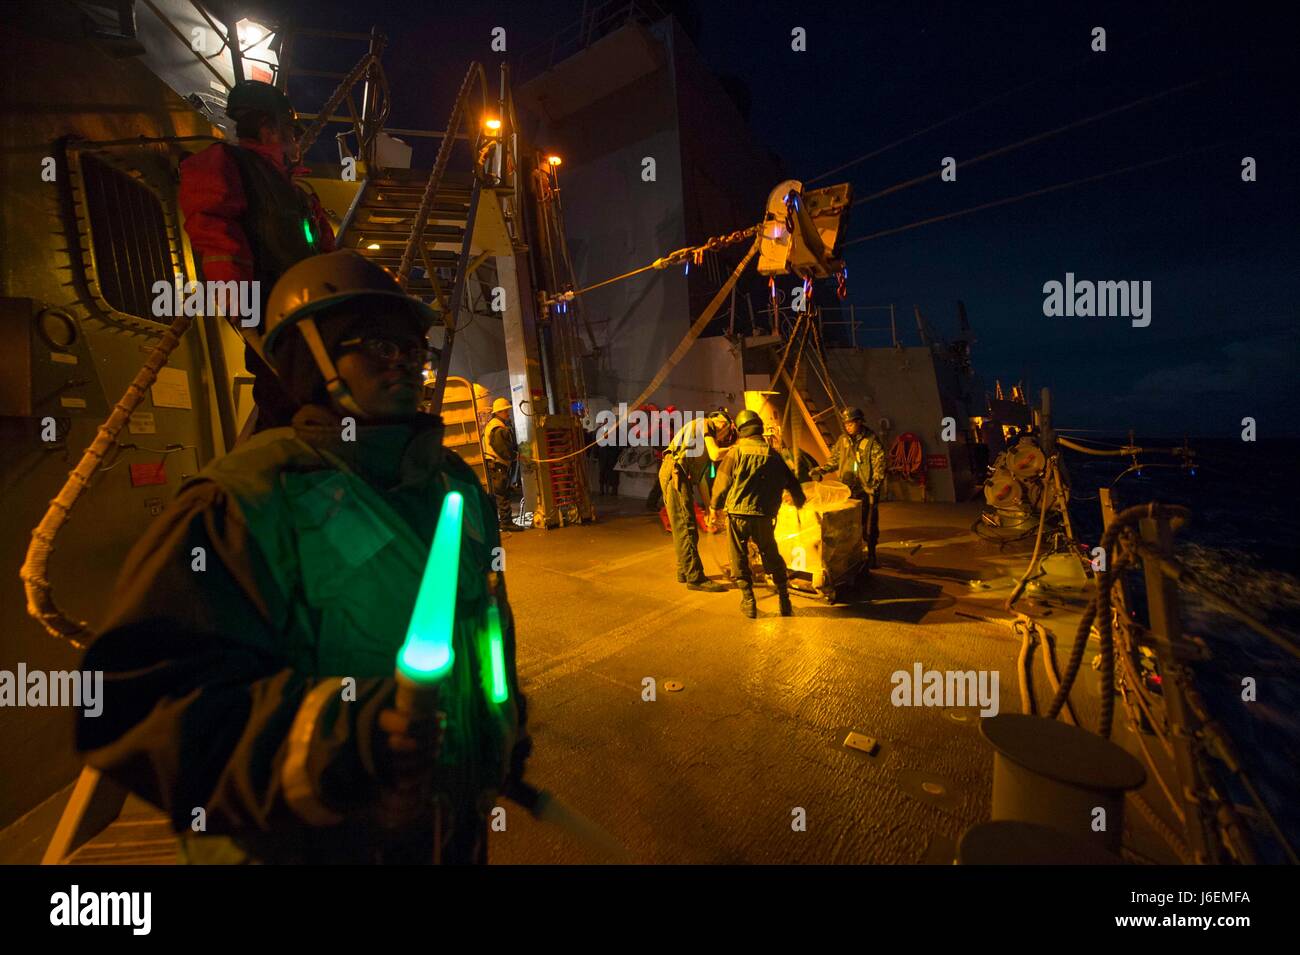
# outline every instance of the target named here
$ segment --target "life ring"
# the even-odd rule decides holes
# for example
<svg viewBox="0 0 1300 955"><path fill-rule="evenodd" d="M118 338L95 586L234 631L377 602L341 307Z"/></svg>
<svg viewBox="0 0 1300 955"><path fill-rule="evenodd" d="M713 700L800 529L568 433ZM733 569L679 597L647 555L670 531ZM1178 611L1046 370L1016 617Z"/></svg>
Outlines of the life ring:
<svg viewBox="0 0 1300 955"><path fill-rule="evenodd" d="M923 477L924 469L924 459L922 445L918 436L910 432L899 434L892 444L888 456L888 467L890 472L898 475L906 480L913 481Z"/></svg>

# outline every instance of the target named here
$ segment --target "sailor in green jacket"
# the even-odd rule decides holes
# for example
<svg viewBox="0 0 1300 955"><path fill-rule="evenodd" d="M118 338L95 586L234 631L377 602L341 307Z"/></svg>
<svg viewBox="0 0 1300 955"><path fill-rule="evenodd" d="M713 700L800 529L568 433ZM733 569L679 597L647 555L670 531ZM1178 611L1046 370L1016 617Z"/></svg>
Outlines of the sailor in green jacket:
<svg viewBox="0 0 1300 955"><path fill-rule="evenodd" d="M145 533L126 561L106 626L87 652L85 667L106 672L103 715L77 723L77 745L89 764L166 812L182 839L182 858L194 862L351 863L486 861L487 818L498 794L520 780L529 746L514 664L514 626L505 592L494 506L467 465L443 446L441 419L417 412L431 310L403 293L389 273L351 250L310 258L288 269L269 299L267 349L289 394L301 404L291 427L267 429L201 471ZM452 490L464 496L464 520L453 633L454 666L441 685L437 719L414 722L394 707L394 670L426 564L442 500ZM507 695L487 692L492 671L484 621L493 596L501 615ZM425 793L399 832L392 825L394 795Z"/></svg>
<svg viewBox="0 0 1300 955"><path fill-rule="evenodd" d="M867 566L876 567L876 543L880 538L880 490L885 482L885 448L867 424L861 408L847 408L844 413L844 432L831 450L830 460L812 471L813 480L820 481L824 475L834 472L841 482L847 485L852 496L862 501L862 539L867 543Z"/></svg>
<svg viewBox="0 0 1300 955"><path fill-rule="evenodd" d="M723 459L715 479L711 504L715 519L720 508L727 510L730 563L742 595L741 612L752 619L756 614L747 544L753 540L762 558L764 568L771 575L778 594L781 616L793 614L788 592L786 568L774 538L774 521L786 491L797 508L805 504L805 496L801 486L781 457L763 438L763 421L755 411L745 410L736 417L736 429L740 438Z"/></svg>
<svg viewBox="0 0 1300 955"><path fill-rule="evenodd" d="M705 483L711 466L719 466L736 436L729 413L723 408L719 408L706 417L696 417L688 421L673 437L664 451L659 474L659 481L674 543L678 583L685 583L688 589L710 592L723 592L726 588L707 577L698 550L698 531L695 515L696 491Z"/></svg>

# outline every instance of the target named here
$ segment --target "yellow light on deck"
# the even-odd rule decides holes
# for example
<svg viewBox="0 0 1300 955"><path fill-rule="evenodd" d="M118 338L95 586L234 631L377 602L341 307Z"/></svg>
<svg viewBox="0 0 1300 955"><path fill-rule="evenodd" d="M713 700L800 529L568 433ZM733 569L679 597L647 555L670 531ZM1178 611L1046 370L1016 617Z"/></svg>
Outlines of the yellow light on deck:
<svg viewBox="0 0 1300 955"><path fill-rule="evenodd" d="M546 160L549 165L553 167L557 167L562 164L562 159L557 155L549 155Z"/></svg>
<svg viewBox="0 0 1300 955"><path fill-rule="evenodd" d="M372 242L365 247L369 250L380 250L381 248L379 243Z"/></svg>
<svg viewBox="0 0 1300 955"><path fill-rule="evenodd" d="M490 134L498 134L502 127L502 123L500 119L492 118L488 118L484 120L484 127L488 130Z"/></svg>

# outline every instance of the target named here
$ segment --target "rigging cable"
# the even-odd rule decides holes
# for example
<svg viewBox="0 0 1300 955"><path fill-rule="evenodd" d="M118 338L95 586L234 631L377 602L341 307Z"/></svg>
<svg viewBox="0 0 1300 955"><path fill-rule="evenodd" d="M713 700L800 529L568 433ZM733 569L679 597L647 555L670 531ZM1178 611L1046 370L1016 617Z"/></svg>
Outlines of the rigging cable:
<svg viewBox="0 0 1300 955"><path fill-rule="evenodd" d="M958 163L958 167L964 168L987 159L1002 155L1023 147L1157 100L1205 83L1211 77L1203 77L1129 102L1102 112L1026 138L1014 143L999 147ZM896 184L854 201L850 206L856 206L934 178L942 174L942 168Z"/></svg>
<svg viewBox="0 0 1300 955"><path fill-rule="evenodd" d="M1021 194L992 201L950 213L935 216L902 226L884 230L844 242L839 248L843 248L862 242L906 231L911 229L1007 204L1126 173L1174 161L1195 154L1219 148L1233 141L1229 140L1205 146L1198 147L1160 158L1045 187Z"/></svg>
<svg viewBox="0 0 1300 955"><path fill-rule="evenodd" d="M1004 91L976 105L947 117L868 153L805 181L805 185L817 182L857 164L880 155L896 147L965 117L969 116L1031 87L1036 87L1072 71L1085 64L1095 62L1095 53L1090 53L1055 71L1041 75L1015 87ZM1134 37L1130 37L1128 42L1135 43L1157 33L1156 27Z"/></svg>

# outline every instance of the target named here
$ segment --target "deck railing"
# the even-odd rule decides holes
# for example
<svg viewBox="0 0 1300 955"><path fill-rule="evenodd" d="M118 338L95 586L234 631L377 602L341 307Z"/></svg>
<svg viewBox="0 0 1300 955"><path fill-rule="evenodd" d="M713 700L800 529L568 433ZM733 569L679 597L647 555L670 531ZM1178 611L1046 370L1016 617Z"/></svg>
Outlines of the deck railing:
<svg viewBox="0 0 1300 955"><path fill-rule="evenodd" d="M561 28L548 40L528 49L520 57L515 71L521 83L550 69L564 60L580 52L601 38L630 23L652 24L664 18L668 13L653 0L609 0L609 2L592 5L578 20Z"/></svg>

